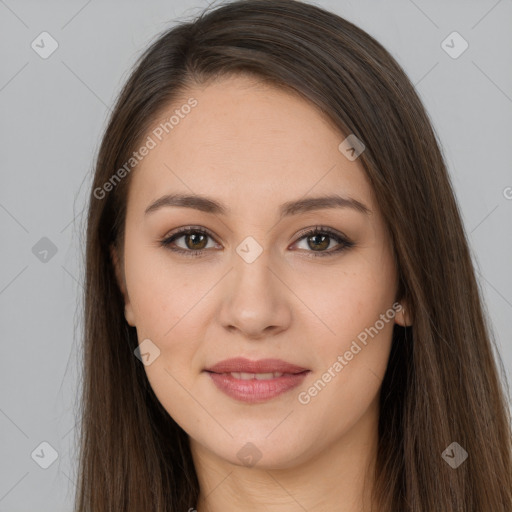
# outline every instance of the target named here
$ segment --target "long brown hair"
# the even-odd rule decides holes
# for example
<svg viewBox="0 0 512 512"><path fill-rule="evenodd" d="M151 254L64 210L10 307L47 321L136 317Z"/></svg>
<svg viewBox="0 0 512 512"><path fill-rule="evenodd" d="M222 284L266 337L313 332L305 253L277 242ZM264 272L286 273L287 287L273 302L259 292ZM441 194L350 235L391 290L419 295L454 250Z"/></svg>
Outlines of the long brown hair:
<svg viewBox="0 0 512 512"><path fill-rule="evenodd" d="M122 255L127 192L134 169L108 189L104 186L128 160L156 118L191 86L234 73L247 73L298 93L328 116L343 134L355 134L367 147L359 158L368 176L391 234L399 275L399 295L409 307L414 326L394 328L392 350L380 395L379 444L374 491L381 512L469 512L510 512L512 508L512 434L505 373L496 366L499 358L482 302L461 218L435 132L411 82L391 55L367 33L341 17L313 5L292 0L243 0L216 6L191 21L179 23L159 37L140 58L118 99L101 142L90 196L87 226L84 310L83 385L76 512L131 511L184 511L196 505L199 488L186 433L175 423L153 394L142 365L133 353L138 344L136 330L125 322L123 301L109 251L115 245ZM443 451L455 441L468 452L468 459L455 470L442 457Z"/></svg>

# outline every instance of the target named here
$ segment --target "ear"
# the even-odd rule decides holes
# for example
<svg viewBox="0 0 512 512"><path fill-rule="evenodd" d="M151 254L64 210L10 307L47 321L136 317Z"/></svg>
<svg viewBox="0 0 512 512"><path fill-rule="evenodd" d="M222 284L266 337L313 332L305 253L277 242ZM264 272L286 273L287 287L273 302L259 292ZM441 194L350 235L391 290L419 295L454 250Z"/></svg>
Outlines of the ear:
<svg viewBox="0 0 512 512"><path fill-rule="evenodd" d="M403 301L398 301L392 306L395 311L395 323L404 327L412 325L412 317L409 306L407 301L401 300Z"/></svg>
<svg viewBox="0 0 512 512"><path fill-rule="evenodd" d="M124 276L124 271L122 267L118 252L114 245L110 245L110 253L113 265L115 270L116 280L124 299L125 306L125 310L124 312L127 323L132 326L135 326L135 320L133 311L127 291L126 286L126 282Z"/></svg>

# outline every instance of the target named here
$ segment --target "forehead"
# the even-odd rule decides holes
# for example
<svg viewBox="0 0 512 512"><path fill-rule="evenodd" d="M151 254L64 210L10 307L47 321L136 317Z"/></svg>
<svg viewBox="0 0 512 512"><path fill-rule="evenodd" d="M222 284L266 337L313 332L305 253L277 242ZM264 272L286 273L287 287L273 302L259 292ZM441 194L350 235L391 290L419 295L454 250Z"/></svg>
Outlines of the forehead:
<svg viewBox="0 0 512 512"><path fill-rule="evenodd" d="M152 147L134 169L129 194L129 203L147 203L159 195L175 191L213 195L226 202L236 202L240 197L269 205L275 200L280 203L312 193L338 193L357 196L368 205L372 204L371 188L360 162L348 160L337 148L346 137L333 124L327 116L297 94L263 83L252 77L239 76L222 79L189 89L162 111L146 135L153 141Z"/></svg>

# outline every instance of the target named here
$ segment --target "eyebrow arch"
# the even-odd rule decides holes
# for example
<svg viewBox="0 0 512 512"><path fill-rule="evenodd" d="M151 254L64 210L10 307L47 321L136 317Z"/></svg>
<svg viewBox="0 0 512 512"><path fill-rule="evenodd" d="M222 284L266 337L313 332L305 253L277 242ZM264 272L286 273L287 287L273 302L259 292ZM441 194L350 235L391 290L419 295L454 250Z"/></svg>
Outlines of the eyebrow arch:
<svg viewBox="0 0 512 512"><path fill-rule="evenodd" d="M334 194L333 195L314 197L286 202L280 206L280 219L290 216L315 210L335 208L351 208L363 214L370 214L371 210L358 200L350 197L344 197ZM225 206L213 199L205 196L181 194L168 194L161 197L148 206L145 211L145 215L155 211L163 207L185 207L199 210L208 213L222 215L226 215L230 212Z"/></svg>

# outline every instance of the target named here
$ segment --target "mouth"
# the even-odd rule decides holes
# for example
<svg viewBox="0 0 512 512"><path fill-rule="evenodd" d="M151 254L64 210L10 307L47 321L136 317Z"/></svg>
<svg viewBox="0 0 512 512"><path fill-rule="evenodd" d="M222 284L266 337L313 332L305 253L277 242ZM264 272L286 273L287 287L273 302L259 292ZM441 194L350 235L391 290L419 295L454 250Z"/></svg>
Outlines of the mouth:
<svg viewBox="0 0 512 512"><path fill-rule="evenodd" d="M241 357L224 360L204 370L214 373L221 374L225 373L256 374L263 375L272 373L293 374L297 374L308 370L300 366L278 359L263 359L254 361Z"/></svg>
<svg viewBox="0 0 512 512"><path fill-rule="evenodd" d="M253 373L239 372L231 372L229 373L221 373L224 375L229 375L235 379L242 380L268 380L281 377L284 375L293 375L291 374L286 374L282 372Z"/></svg>
<svg viewBox="0 0 512 512"><path fill-rule="evenodd" d="M265 359L257 361L253 361L243 358L235 358L226 360L204 370L209 376L218 389L235 400L248 403L260 403L270 400L291 390L300 385L310 370L278 359Z"/></svg>

